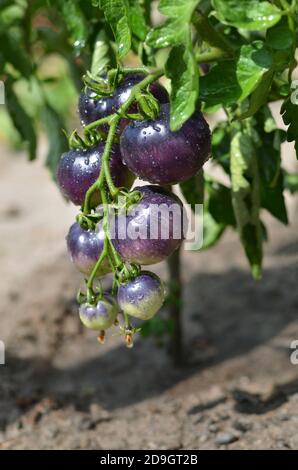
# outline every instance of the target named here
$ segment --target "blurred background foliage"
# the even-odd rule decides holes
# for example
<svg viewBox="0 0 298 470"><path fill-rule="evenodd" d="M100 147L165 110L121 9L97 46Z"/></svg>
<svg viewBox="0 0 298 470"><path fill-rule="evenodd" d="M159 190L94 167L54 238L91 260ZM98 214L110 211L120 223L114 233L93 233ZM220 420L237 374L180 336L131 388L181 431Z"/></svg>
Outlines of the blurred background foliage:
<svg viewBox="0 0 298 470"><path fill-rule="evenodd" d="M102 29L103 17L99 8L92 6L91 2L79 1L16 0L12 1L0 0L0 30L1 40L0 63L2 76L5 86L5 106L0 107L0 135L18 148L27 147L31 159L35 159L39 131L44 132L47 136L49 144L47 164L53 172L62 152L67 149L67 140L62 130L72 126L76 116L75 106L78 92L82 87L81 77L90 66L96 33Z"/></svg>

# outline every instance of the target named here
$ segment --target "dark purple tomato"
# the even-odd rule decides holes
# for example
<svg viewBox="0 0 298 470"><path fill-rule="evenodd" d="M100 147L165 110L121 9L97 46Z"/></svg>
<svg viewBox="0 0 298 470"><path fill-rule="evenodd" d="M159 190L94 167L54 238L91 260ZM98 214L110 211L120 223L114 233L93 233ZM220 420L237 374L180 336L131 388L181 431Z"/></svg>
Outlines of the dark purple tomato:
<svg viewBox="0 0 298 470"><path fill-rule="evenodd" d="M144 186L133 189L141 193L142 199L137 203L129 207L127 214L117 214L115 221L110 223L111 233L111 238L116 249L125 261L142 265L148 265L157 263L165 259L175 250L179 247L182 242L186 227L187 222L182 203L177 196L157 186Z"/></svg>
<svg viewBox="0 0 298 470"><path fill-rule="evenodd" d="M126 101L130 94L132 87L141 81L146 76L140 73L136 74L131 73L126 75L112 96L103 97L100 99L96 99L96 94L90 89L81 92L79 100L79 113L81 120L83 126L101 118L105 117L113 113ZM168 94L165 88L157 82L155 82L150 85L150 92L158 99L160 103L167 103L169 100ZM121 119L118 133L120 134L129 121L126 119ZM131 113L135 113L137 109L136 105L133 105L129 111ZM103 128L107 131L107 126Z"/></svg>
<svg viewBox="0 0 298 470"><path fill-rule="evenodd" d="M105 330L111 327L115 321L117 316L118 310L116 302L114 302L104 298L104 299L98 301L98 302L95 306L85 303L80 306L79 313L80 318L82 322L87 328L99 331Z"/></svg>
<svg viewBox="0 0 298 470"><path fill-rule="evenodd" d="M74 223L70 228L69 232L66 238L68 251L73 262L79 271L87 275L90 275L101 253L103 248L105 235L101 224L98 224L96 231L84 230L78 223ZM112 270L111 269L106 257L101 265L97 273L97 277L103 276Z"/></svg>
<svg viewBox="0 0 298 470"><path fill-rule="evenodd" d="M95 182L100 173L102 156L105 144L104 142L99 142L96 146L86 149L71 150L63 154L58 165L57 174L58 184L63 195L77 205L83 204L85 195L90 186ZM114 144L111 151L109 163L111 175L116 187L123 186L130 188L134 178L126 166L122 163L119 145ZM94 194L95 198L91 202L93 207L99 204L99 194Z"/></svg>
<svg viewBox="0 0 298 470"><path fill-rule="evenodd" d="M153 273L147 271L143 271L133 280L131 280L124 284L120 285L117 296L118 304L122 311L131 316L144 320L148 320L154 316L162 306L165 299L165 292L164 287L159 277Z"/></svg>
<svg viewBox="0 0 298 470"><path fill-rule="evenodd" d="M200 65L200 69L202 70L204 74L207 74L209 72L210 68L210 64L208 63L201 63Z"/></svg>
<svg viewBox="0 0 298 470"><path fill-rule="evenodd" d="M121 152L124 162L132 172L142 179L151 183L166 184L174 184L188 179L196 174L210 156L211 142L209 126L201 113L199 112L194 113L183 125L180 130L173 132L170 129L170 108L168 103L161 106L160 117L154 121L133 121L125 127L121 137L120 144Z"/></svg>

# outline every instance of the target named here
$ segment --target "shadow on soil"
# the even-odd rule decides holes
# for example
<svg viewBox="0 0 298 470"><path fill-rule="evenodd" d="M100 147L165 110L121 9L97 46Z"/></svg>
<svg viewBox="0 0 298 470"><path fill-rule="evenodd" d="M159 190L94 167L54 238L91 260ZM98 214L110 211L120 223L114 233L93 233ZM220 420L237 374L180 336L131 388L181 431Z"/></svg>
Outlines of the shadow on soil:
<svg viewBox="0 0 298 470"><path fill-rule="evenodd" d="M265 343L281 332L285 326L297 317L297 266L293 264L286 267L265 271L263 281L258 284L252 280L249 273L233 270L222 275L208 274L200 274L194 277L185 289L186 305L185 303L186 333L188 339L203 324L203 329L215 351L213 357L179 369L174 368L164 348L157 348L151 339L138 341L132 350L120 346L102 353L98 358L79 363L76 367L59 369L46 361L42 361L37 357L27 360L7 354L7 367L0 372L11 378L11 397L21 394L23 390L31 390L37 401L44 397L52 397L61 406L72 403L79 409L87 410L91 402L97 402L109 410L120 408L158 395L204 368L244 354ZM276 395L267 402L263 402L259 396L235 394L235 400L238 411L248 413L264 413L284 402L287 395L298 391L298 380L277 390ZM84 337L80 337L76 340L84 358ZM33 405L29 402L26 408ZM210 403L210 407L217 406Z"/></svg>

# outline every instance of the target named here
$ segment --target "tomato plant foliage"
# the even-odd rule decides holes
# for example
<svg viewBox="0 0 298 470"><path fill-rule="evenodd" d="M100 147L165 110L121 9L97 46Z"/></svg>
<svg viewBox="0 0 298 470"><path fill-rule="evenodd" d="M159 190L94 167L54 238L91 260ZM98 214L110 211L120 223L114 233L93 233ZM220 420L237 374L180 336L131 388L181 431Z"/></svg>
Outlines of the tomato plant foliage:
<svg viewBox="0 0 298 470"><path fill-rule="evenodd" d="M281 165L281 144L286 140L293 142L298 154L298 106L292 98L297 40L297 1L293 0L160 0L156 11L156 2L148 0L21 0L0 1L0 34L1 40L0 65L5 86L6 109L15 128L27 146L30 159L35 159L39 126L46 132L49 143L47 163L54 175L58 159L67 146L67 139L62 131L68 123L70 101L59 103L65 89L71 89L70 97L82 88L81 76L88 68L94 74L105 74L111 67L120 69L123 64L162 70L168 81L170 92L170 127L176 132L197 108L208 114L222 109L226 117L214 127L212 140L212 165L220 166L228 179L225 184L214 179L205 171L181 184L182 192L190 204L201 203L204 197L205 235L204 247L212 246L221 236L227 227L234 227L238 232L254 276L260 278L265 230L261 217L264 208L285 225L288 220L284 197L284 190L297 191L297 175L287 173ZM286 131L279 129L269 108L276 100L280 108ZM64 67L62 73L56 73L56 66L45 68L46 60L54 57Z"/></svg>

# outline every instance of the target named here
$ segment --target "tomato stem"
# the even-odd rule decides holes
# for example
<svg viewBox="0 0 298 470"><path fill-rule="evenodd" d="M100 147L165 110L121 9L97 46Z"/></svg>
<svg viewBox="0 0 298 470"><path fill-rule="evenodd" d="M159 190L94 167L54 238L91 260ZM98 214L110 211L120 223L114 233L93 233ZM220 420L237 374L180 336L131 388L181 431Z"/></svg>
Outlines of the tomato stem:
<svg viewBox="0 0 298 470"><path fill-rule="evenodd" d="M89 130L93 129L96 127L98 127L104 124L109 124L112 116L114 116L114 114L108 116L107 117L101 118L97 120L92 122L84 127L84 133L87 134Z"/></svg>
<svg viewBox="0 0 298 470"><path fill-rule="evenodd" d="M123 67L121 70L121 72L125 74L136 73L143 73L147 75L149 74L153 74L156 72L153 70L151 70L143 66L144 67Z"/></svg>
<svg viewBox="0 0 298 470"><path fill-rule="evenodd" d="M197 63L205 63L212 62L218 60L222 58L227 58L228 56L227 52L221 49L217 48L212 48L208 51L199 53L196 54L196 59Z"/></svg>
<svg viewBox="0 0 298 470"><path fill-rule="evenodd" d="M87 286L87 292L93 292L93 282L99 268L101 264L107 255L108 245L108 243L106 239L104 241L104 246L102 252L95 265L88 279Z"/></svg>

